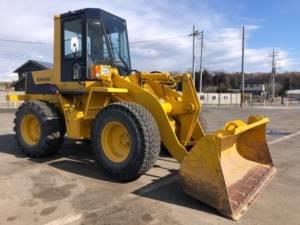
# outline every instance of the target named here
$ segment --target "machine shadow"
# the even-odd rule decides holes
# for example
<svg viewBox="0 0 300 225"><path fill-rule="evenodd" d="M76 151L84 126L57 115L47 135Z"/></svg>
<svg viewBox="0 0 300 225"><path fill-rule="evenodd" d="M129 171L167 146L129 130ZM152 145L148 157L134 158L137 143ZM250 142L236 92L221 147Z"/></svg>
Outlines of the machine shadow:
<svg viewBox="0 0 300 225"><path fill-rule="evenodd" d="M82 176L89 177L94 179L98 179L105 180L113 182L118 182L107 177L104 172L97 162L92 151L92 147L88 144L80 143L67 139L65 139L64 143L61 148L56 155L50 157L40 158L36 159L27 157L18 147L15 139L13 134L5 134L0 136L0 152L5 154L9 154L14 156L17 158L21 158L32 162L46 164L52 167Z"/></svg>
<svg viewBox="0 0 300 225"><path fill-rule="evenodd" d="M82 143L77 143L74 141L66 139L63 145L59 151L55 156L38 159L30 159L20 151L17 146L13 134L6 134L4 135L0 135L0 152L3 153L13 155L17 158L22 158L37 163L42 163L55 168L71 173L82 176L100 180L103 180L115 183L121 183L109 178L104 172L95 159L91 145ZM171 174L163 177L159 176L154 177L150 174L143 175L153 178L151 183L136 190L133 193L139 196L185 207L200 210L212 214L217 214L215 210L197 200L192 198L185 193L180 184L176 170L170 170ZM162 153L161 156L168 158L166 154ZM162 168L161 166L155 165L157 167L168 170L168 168ZM171 182L167 181L171 178Z"/></svg>
<svg viewBox="0 0 300 225"><path fill-rule="evenodd" d="M0 152L3 153L13 155L18 158L26 158L26 157L18 148L16 144L16 141L14 137L14 134L2 134L4 135L0 135Z"/></svg>
<svg viewBox="0 0 300 225"><path fill-rule="evenodd" d="M135 194L139 196L171 204L187 208L198 210L207 213L211 214L218 215L218 212L214 209L195 199L186 194L183 189L180 183L179 177L177 171L172 171L172 173L166 176L156 180L149 184L133 192Z"/></svg>
<svg viewBox="0 0 300 225"><path fill-rule="evenodd" d="M103 180L112 182L119 183L119 182L109 178L104 172L97 162L93 153L93 150L91 145L83 143L79 143L71 140L66 139L65 142L59 152L60 159L53 161L49 162L48 165L61 170L78 175L95 179Z"/></svg>

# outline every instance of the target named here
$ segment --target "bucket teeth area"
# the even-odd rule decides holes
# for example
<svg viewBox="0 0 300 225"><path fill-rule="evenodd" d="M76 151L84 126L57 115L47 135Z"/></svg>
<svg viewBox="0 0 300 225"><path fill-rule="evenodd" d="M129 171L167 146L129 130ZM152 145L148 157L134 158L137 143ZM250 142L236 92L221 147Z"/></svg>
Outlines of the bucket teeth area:
<svg viewBox="0 0 300 225"><path fill-rule="evenodd" d="M199 141L186 156L181 164L180 173L182 185L187 194L215 208L223 215L232 219L237 220L246 212L248 208L266 185L272 178L276 171L273 165L266 141L265 134L266 124L268 120L264 118L250 117L248 124L238 120L227 123L224 130L220 130L214 134L203 137Z"/></svg>
<svg viewBox="0 0 300 225"><path fill-rule="evenodd" d="M231 208L232 212L230 214L223 212L225 215L230 217L234 219L239 219L247 210L249 206L253 203L255 199L263 189L269 182L274 175L276 171L274 167L257 166L257 167L248 172L245 177L244 177L238 182L230 186L227 190Z"/></svg>

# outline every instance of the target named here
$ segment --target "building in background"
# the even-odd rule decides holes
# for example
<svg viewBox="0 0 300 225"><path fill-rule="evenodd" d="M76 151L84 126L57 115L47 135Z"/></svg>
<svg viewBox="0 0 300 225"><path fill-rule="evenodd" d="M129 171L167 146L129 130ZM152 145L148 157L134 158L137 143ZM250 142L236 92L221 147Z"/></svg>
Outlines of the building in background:
<svg viewBox="0 0 300 225"><path fill-rule="evenodd" d="M50 63L32 60L29 60L16 69L15 69L14 73L18 73L18 80L11 85L15 90L16 91L24 91L25 89L25 79L26 73L33 71L38 71L50 69L52 68L52 64Z"/></svg>
<svg viewBox="0 0 300 225"><path fill-rule="evenodd" d="M245 86L244 91L245 93L249 93L253 95L254 96L267 96L266 89L264 82L257 80L252 79L250 80L246 80L245 82Z"/></svg>
<svg viewBox="0 0 300 225"><path fill-rule="evenodd" d="M288 98L296 100L300 100L300 89L295 89L297 90L288 90L284 93L286 93L286 97L288 97Z"/></svg>

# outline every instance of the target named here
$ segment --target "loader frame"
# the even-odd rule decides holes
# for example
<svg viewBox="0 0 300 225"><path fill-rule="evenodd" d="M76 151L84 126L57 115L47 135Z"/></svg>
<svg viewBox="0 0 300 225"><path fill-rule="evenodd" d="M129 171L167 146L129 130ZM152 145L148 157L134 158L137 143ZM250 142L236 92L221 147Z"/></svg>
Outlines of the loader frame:
<svg viewBox="0 0 300 225"><path fill-rule="evenodd" d="M126 101L138 103L146 108L156 119L160 132L162 141L171 154L177 161L181 162L187 153L186 146L192 147L195 143L191 139L198 140L205 134L198 119L201 106L193 87L193 83L189 74L184 74L175 78L182 81L182 95L175 90L166 86L155 82L158 80L166 80L170 78L170 74L166 73L159 73L155 74L143 73L126 77L121 77L116 70L112 70L111 79L113 86L104 87L97 84L99 82L88 82L85 93L78 95L58 93L51 95L30 94L20 95L10 95L7 97L9 101L20 101L37 100L50 102L55 104L61 111L64 115L66 123L67 133L67 137L74 139L83 140L91 138L92 124L98 112L104 107L115 101ZM38 80L41 76L39 72L33 74L34 80ZM143 83L142 87L138 84Z"/></svg>

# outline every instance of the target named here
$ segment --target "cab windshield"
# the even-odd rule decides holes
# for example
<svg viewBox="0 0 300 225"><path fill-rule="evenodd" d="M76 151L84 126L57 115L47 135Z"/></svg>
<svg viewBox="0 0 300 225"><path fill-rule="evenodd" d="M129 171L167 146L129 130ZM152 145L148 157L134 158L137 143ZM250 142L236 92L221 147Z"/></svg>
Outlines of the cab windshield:
<svg viewBox="0 0 300 225"><path fill-rule="evenodd" d="M123 20L117 17L112 15L104 14L103 16L103 20L108 38L109 43L111 50L114 63L119 67L122 71L127 72L131 69L131 65L130 61L128 44L127 33L126 22Z"/></svg>

